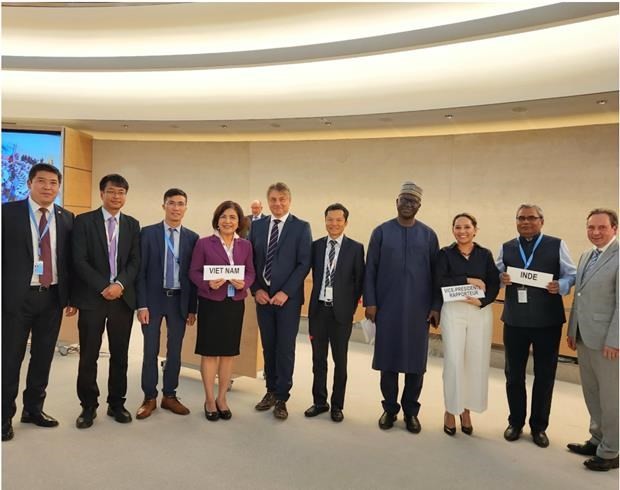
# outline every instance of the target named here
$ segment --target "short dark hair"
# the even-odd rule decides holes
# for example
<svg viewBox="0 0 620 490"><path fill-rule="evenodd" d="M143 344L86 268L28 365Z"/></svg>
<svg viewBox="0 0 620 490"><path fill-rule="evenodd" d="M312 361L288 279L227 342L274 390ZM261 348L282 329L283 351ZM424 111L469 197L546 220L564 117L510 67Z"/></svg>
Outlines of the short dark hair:
<svg viewBox="0 0 620 490"><path fill-rule="evenodd" d="M62 181L62 175L59 169L51 164L43 163L39 163L32 166L29 172L28 181L31 182L35 177L38 172L48 172L56 174L60 184Z"/></svg>
<svg viewBox="0 0 620 490"><path fill-rule="evenodd" d="M108 174L103 177L100 181L99 186L100 191L104 191L108 183L110 183L116 187L120 187L128 191L129 185L126 179L122 176L118 174Z"/></svg>
<svg viewBox="0 0 620 490"><path fill-rule="evenodd" d="M238 221L239 223L237 231L238 235L243 235L245 231L247 222L244 220L245 216L241 207L238 203L230 200L227 200L218 205L215 210L213 216L212 223L213 229L218 230L218 222L221 215L228 209L234 209L238 217Z"/></svg>
<svg viewBox="0 0 620 490"><path fill-rule="evenodd" d="M475 228L477 228L477 221L475 217L469 213L465 212L463 212L458 214L453 218L452 225L453 228L457 219L463 217L469 219Z"/></svg>
<svg viewBox="0 0 620 490"><path fill-rule="evenodd" d="M348 221L349 213L348 209L343 205L340 203L336 203L329 205L325 210L324 215L326 218L329 211L335 211L339 210L343 211L344 215L345 221Z"/></svg>
<svg viewBox="0 0 620 490"><path fill-rule="evenodd" d="M613 210L606 208L596 208L592 210L588 213L587 220L592 216L598 214L607 214L609 218L612 227L618 227L618 214Z"/></svg>
<svg viewBox="0 0 620 490"><path fill-rule="evenodd" d="M267 190L267 197L273 191L281 192L283 193L287 193L291 198L291 193L290 189L286 184L281 182L277 182L269 186Z"/></svg>
<svg viewBox="0 0 620 490"><path fill-rule="evenodd" d="M187 194L182 190L178 188L170 188L164 193L163 198L163 199L164 204L168 198L179 195L184 197L187 203Z"/></svg>

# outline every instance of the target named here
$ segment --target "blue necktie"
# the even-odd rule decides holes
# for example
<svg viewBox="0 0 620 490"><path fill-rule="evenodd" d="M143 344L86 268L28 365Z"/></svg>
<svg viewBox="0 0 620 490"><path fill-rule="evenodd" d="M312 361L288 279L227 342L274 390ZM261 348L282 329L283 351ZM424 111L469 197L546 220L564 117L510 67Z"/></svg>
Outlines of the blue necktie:
<svg viewBox="0 0 620 490"><path fill-rule="evenodd" d="M265 279L269 282L271 281L271 269L273 258L275 254L277 247L279 236L279 230L278 225L282 221L278 219L274 219L273 224L270 235L265 265L264 274Z"/></svg>
<svg viewBox="0 0 620 490"><path fill-rule="evenodd" d="M168 244L166 244L166 251L167 249L166 258L165 285L165 289L173 289L174 285L174 278L175 258L173 252ZM177 231L173 228L169 228L169 235L170 243L174 248L174 232Z"/></svg>

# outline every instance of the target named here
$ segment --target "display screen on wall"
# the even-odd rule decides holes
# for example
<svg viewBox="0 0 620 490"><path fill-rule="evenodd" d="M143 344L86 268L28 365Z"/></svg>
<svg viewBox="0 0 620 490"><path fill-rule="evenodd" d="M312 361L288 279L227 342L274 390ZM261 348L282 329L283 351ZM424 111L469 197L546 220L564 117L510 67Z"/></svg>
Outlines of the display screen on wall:
<svg viewBox="0 0 620 490"><path fill-rule="evenodd" d="M63 168L62 161L62 131L45 131L2 129L2 203L26 198L28 194L27 180L29 171L34 164L41 163L47 163L55 166L62 172ZM55 202L62 205L62 196L60 192Z"/></svg>

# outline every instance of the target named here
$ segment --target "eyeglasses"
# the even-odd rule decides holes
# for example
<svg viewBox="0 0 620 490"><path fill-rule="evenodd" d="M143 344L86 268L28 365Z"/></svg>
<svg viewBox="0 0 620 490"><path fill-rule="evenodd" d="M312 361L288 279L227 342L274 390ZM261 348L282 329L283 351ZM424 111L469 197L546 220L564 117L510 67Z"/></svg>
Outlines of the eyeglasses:
<svg viewBox="0 0 620 490"><path fill-rule="evenodd" d="M528 222L534 222L539 219L541 219L541 217L537 216L518 216L517 215L516 220L521 223Z"/></svg>
<svg viewBox="0 0 620 490"><path fill-rule="evenodd" d="M105 190L104 193L109 196L120 197L122 197L126 195L126 191L124 190L115 191L113 190Z"/></svg>

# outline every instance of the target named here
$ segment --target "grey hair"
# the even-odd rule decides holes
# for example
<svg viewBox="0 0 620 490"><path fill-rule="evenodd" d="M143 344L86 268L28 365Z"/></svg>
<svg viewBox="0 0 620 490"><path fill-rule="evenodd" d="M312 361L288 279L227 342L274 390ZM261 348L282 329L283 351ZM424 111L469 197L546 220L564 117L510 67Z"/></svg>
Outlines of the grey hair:
<svg viewBox="0 0 620 490"><path fill-rule="evenodd" d="M516 212L517 216L519 212L519 211L525 208L532 208L536 209L537 213L541 219L544 219L544 215L543 211L541 207L535 204L531 204L525 203L519 206Z"/></svg>

